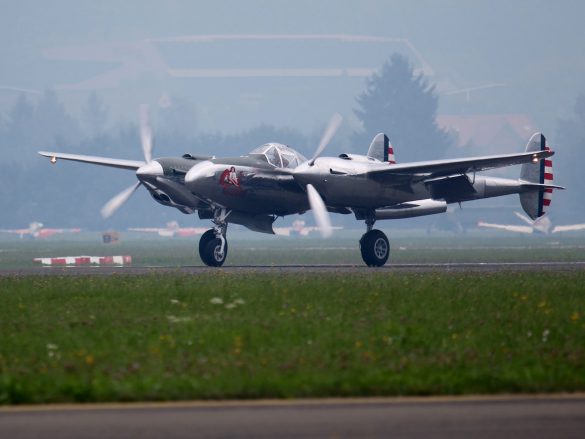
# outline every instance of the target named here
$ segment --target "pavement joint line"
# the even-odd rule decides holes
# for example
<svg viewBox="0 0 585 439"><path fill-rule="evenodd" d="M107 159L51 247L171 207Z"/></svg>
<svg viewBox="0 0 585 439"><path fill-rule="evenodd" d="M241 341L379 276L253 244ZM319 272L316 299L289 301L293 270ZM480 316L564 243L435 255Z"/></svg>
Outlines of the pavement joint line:
<svg viewBox="0 0 585 439"><path fill-rule="evenodd" d="M339 406L411 405L426 404L475 403L532 401L555 402L585 400L585 391L575 393L523 394L473 395L451 396L434 396L424 397L412 396L390 397L367 397L288 399L229 400L166 401L162 402L138 402L72 403L66 403L31 405L0 406L0 418L3 414L35 412L82 411L122 410L179 408L190 409L238 408L293 407L316 407Z"/></svg>

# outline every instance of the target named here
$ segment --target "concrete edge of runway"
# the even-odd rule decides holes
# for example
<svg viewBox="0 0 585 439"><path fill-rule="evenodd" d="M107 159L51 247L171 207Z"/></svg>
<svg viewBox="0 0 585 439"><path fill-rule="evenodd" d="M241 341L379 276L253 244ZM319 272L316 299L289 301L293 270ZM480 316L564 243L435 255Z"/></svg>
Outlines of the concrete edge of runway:
<svg viewBox="0 0 585 439"><path fill-rule="evenodd" d="M138 409L217 408L287 407L344 406L360 405L362 406L387 405L459 403L504 402L527 401L560 401L585 400L585 392L576 392L577 393L523 394L469 395L445 396L429 396L423 397L415 396L379 397L351 397L284 399L214 400L143 402L115 402L93 403L58 403L52 404L0 406L0 413L65 411L130 410Z"/></svg>
<svg viewBox="0 0 585 439"><path fill-rule="evenodd" d="M228 265L221 267L211 267L195 265L179 266L91 266L87 265L75 266L40 266L17 268L0 268L0 277L17 276L60 276L123 275L141 275L161 273L174 274L228 273L241 274L282 273L330 273L342 271L350 273L380 273L437 272L441 271L450 272L500 272L523 271L577 271L585 269L585 261L539 261L537 262L469 262L447 263L406 263L388 264L382 267L369 267L359 264L292 264L270 265Z"/></svg>

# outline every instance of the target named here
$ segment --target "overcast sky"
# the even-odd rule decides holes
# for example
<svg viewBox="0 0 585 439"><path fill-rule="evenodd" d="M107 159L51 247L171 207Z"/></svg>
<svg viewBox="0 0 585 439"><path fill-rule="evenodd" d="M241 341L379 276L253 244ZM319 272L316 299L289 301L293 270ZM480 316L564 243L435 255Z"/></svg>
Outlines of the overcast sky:
<svg viewBox="0 0 585 439"><path fill-rule="evenodd" d="M488 111L515 112L527 107L541 125L552 128L554 119L570 111L576 95L585 90L585 2L577 0L552 1L544 0L506 0L380 1L375 0L343 1L335 0L257 1L118 1L26 1L1 0L0 21L0 55L3 61L0 75L0 111L5 111L14 97L9 87L37 90L70 84L93 76L115 66L119 59L113 60L111 65L101 62L55 62L55 54L66 47L90 51L97 45L137 43L148 40L189 35L228 34L329 34L362 35L406 39L436 74L432 81L444 82L442 91L505 83L506 90L487 89L474 92L478 99L499 93L502 97L494 100L501 108L488 107ZM388 47L365 45L362 52L379 61L377 67L390 55ZM335 101L341 112L350 112L357 88L348 86L343 100ZM273 93L271 88L249 87L245 84L244 96ZM454 111L455 98L444 97L441 109L446 112ZM81 102L81 94L63 97L72 109ZM254 60L272 56L259 45L258 52L249 56ZM293 55L301 59L305 47L307 55L315 46L310 41ZM254 118L274 122L268 112L255 114ZM227 48L225 53L217 52L217 59L234 57ZM221 83L206 84L206 92L211 87L223 88ZM191 81L184 87L196 88L201 82ZM332 99L330 91L321 97L322 102ZM137 89L133 93L147 95L149 91ZM243 123L252 124L262 120L246 119Z"/></svg>
<svg viewBox="0 0 585 439"><path fill-rule="evenodd" d="M370 73L380 68L393 52L404 53L438 90L440 115L513 114L531 122L531 128L545 132L554 144L557 119L571 115L576 97L585 91L585 0L443 0L437 1L321 0L182 1L126 0L0 0L0 124L22 91L34 102L46 89L54 89L68 111L78 120L89 95L95 91L108 109L110 122L137 121L139 104L148 103L153 109L155 125L157 108L194 109L179 122L192 123L195 130L237 132L264 124L295 128L316 138L333 112L339 112L345 117L341 135L356 128L352 111ZM145 197L135 197L137 202L152 203ZM19 148L11 140L3 148ZM22 160L39 159L33 153ZM206 41L212 35L223 37Z"/></svg>

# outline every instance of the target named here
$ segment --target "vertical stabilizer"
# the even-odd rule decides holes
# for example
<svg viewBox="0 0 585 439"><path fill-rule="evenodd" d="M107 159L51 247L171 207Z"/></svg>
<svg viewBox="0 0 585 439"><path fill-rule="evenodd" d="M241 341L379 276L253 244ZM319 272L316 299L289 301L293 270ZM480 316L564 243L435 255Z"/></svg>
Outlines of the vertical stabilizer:
<svg viewBox="0 0 585 439"><path fill-rule="evenodd" d="M378 133L374 138L371 143L368 151L367 156L391 164L396 164L393 148L387 136L383 133Z"/></svg>
<svg viewBox="0 0 585 439"><path fill-rule="evenodd" d="M529 217L534 220L542 216L547 212L551 202L553 189L549 188L537 188L526 192L520 193L520 198L521 204L524 210ZM550 157L535 163L531 163L523 164L521 169L520 180L524 182L546 185L553 185L553 179L552 160ZM536 133L531 138L526 147L526 152L550 150L545 137L542 133Z"/></svg>

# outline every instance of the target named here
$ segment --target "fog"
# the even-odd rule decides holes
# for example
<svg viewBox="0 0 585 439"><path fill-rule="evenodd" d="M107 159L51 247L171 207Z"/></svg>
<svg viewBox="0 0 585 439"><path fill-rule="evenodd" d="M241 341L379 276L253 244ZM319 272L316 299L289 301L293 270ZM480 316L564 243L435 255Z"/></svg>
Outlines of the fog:
<svg viewBox="0 0 585 439"><path fill-rule="evenodd" d="M142 189L108 221L99 218L99 209L108 199L136 180L129 172L61 162L53 168L35 152L45 150L142 159L137 125L141 103L150 105L156 139L154 156L180 155L186 152L221 156L243 153L266 141L284 142L310 156L329 117L337 111L344 116L344 124L325 153L366 152L368 143L355 143L363 122L356 115L357 97L367 89L367 79L395 54L403 55L434 89L438 103L436 124L451 134L451 145L443 150L443 157L521 152L532 133L542 130L555 152L555 183L567 186L569 190L555 193L551 211L552 220L582 222L585 218L580 167L575 163L585 140L585 3L581 1L338 1L123 1L0 1L0 151L0 227L22 227L35 220L50 226L80 226L96 230L133 225L160 225L173 218L189 224L195 219L156 204ZM509 197L490 204L519 210L518 197ZM400 162L400 145L393 145ZM376 132L362 134L371 139ZM516 175L519 169L504 170Z"/></svg>

